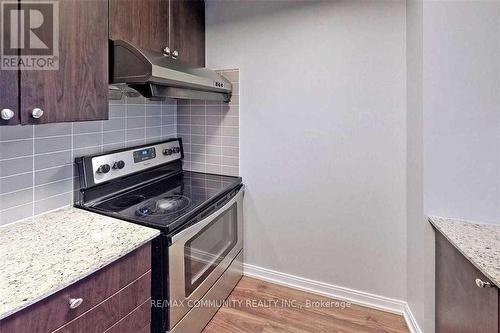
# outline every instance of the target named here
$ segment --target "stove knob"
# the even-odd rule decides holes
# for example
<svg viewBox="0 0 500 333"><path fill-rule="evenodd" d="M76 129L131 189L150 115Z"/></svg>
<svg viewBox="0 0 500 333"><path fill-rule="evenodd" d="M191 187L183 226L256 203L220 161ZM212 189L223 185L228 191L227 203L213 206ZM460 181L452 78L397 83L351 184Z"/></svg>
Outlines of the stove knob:
<svg viewBox="0 0 500 333"><path fill-rule="evenodd" d="M97 170L98 173L104 173L104 174L109 172L111 168L110 168L109 164L104 164L100 166Z"/></svg>
<svg viewBox="0 0 500 333"><path fill-rule="evenodd" d="M113 164L113 169L123 169L125 165L125 162L121 160L122 161L118 161Z"/></svg>
<svg viewBox="0 0 500 333"><path fill-rule="evenodd" d="M163 152L163 154L169 156L167 155L172 155L173 151L174 153L173 149L165 149Z"/></svg>
<svg viewBox="0 0 500 333"><path fill-rule="evenodd" d="M174 153L179 153L180 152L180 148L179 147L175 147L172 149Z"/></svg>

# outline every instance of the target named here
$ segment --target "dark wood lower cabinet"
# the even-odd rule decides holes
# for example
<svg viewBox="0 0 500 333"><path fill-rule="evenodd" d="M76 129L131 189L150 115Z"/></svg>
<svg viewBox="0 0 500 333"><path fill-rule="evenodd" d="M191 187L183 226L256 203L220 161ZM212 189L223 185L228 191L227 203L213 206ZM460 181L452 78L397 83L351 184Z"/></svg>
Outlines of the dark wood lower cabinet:
<svg viewBox="0 0 500 333"><path fill-rule="evenodd" d="M150 324L151 314L151 245L148 243L117 261L105 267L88 277L35 304L0 321L0 333L104 333L127 333L138 332ZM69 298L80 298L84 301L75 310L69 307ZM128 327L134 330L124 330Z"/></svg>
<svg viewBox="0 0 500 333"><path fill-rule="evenodd" d="M106 333L140 333L144 332L150 333L151 302L149 298L148 300L138 307L131 313L105 332Z"/></svg>
<svg viewBox="0 0 500 333"><path fill-rule="evenodd" d="M139 331L139 333L151 333L151 328L149 324L148 325Z"/></svg>
<svg viewBox="0 0 500 333"><path fill-rule="evenodd" d="M498 333L500 328L499 315L499 307L500 297L498 288L494 287L488 288L479 288L474 281L478 278L484 281L489 280L471 263L440 233L436 230L436 333Z"/></svg>
<svg viewBox="0 0 500 333"><path fill-rule="evenodd" d="M145 308L141 313L147 312L149 315L143 316L133 316L142 321L135 323L142 328L150 322L150 300L151 282L151 271L148 272L114 295L79 317L60 328L54 331L54 333L101 333L106 331L126 316L132 313L138 306L143 305Z"/></svg>

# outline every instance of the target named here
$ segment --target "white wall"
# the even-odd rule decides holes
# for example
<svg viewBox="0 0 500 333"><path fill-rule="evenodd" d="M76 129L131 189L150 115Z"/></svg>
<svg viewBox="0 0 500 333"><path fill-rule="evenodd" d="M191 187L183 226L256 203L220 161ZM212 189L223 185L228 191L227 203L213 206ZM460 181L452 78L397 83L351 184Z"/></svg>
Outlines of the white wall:
<svg viewBox="0 0 500 333"><path fill-rule="evenodd" d="M425 262L424 250L422 252L424 220L425 222L423 195L423 105L422 97L423 27L423 4L421 0L408 0L406 9L407 15L407 123L407 243L407 282L408 288L407 293L408 303L416 319L421 325L424 321L424 302L425 288L423 267Z"/></svg>
<svg viewBox="0 0 500 333"><path fill-rule="evenodd" d="M426 213L430 214L469 219L487 222L500 223L500 1L424 1L424 79L425 205Z"/></svg>
<svg viewBox="0 0 500 333"><path fill-rule="evenodd" d="M400 299L406 299L406 126L405 1L346 1L317 2L207 1L207 65L213 68L240 68L241 173L247 186L245 217L246 263L324 282Z"/></svg>
<svg viewBox="0 0 500 333"><path fill-rule="evenodd" d="M423 120L423 54L424 42L423 38L424 12L423 0L408 0L406 9L407 17L407 28L406 32L407 38L407 101L407 302L422 332L431 333L435 331L434 318L435 303L434 262L434 233L424 214L424 155L423 132L424 125Z"/></svg>
<svg viewBox="0 0 500 333"><path fill-rule="evenodd" d="M407 173L407 240L408 244L407 261L407 297L410 308L422 330L427 333L434 333L434 280L434 232L425 220L424 213L500 223L500 34L500 1L434 1L408 0L407 5L407 154L408 158Z"/></svg>

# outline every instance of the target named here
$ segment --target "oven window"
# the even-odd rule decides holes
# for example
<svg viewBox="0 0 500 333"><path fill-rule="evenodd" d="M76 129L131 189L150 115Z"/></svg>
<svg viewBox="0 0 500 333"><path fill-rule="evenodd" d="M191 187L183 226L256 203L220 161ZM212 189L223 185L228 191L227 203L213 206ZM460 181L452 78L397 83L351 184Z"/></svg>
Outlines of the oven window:
<svg viewBox="0 0 500 333"><path fill-rule="evenodd" d="M237 204L235 203L227 210L208 225L197 234L185 243L185 286L186 298L190 295L217 266L234 247L238 241L237 237L238 233L237 228Z"/></svg>

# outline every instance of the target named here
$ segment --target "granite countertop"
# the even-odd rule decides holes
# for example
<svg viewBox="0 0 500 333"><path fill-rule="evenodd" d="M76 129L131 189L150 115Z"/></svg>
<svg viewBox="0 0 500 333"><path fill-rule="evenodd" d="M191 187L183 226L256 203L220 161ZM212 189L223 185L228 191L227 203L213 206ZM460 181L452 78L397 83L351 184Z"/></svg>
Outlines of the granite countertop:
<svg viewBox="0 0 500 333"><path fill-rule="evenodd" d="M500 287L500 225L486 224L448 218L431 216L429 220L434 227L442 234L478 269L496 286Z"/></svg>
<svg viewBox="0 0 500 333"><path fill-rule="evenodd" d="M137 248L159 235L159 231L75 208L66 208L8 225L0 228L0 320L80 280Z"/></svg>

